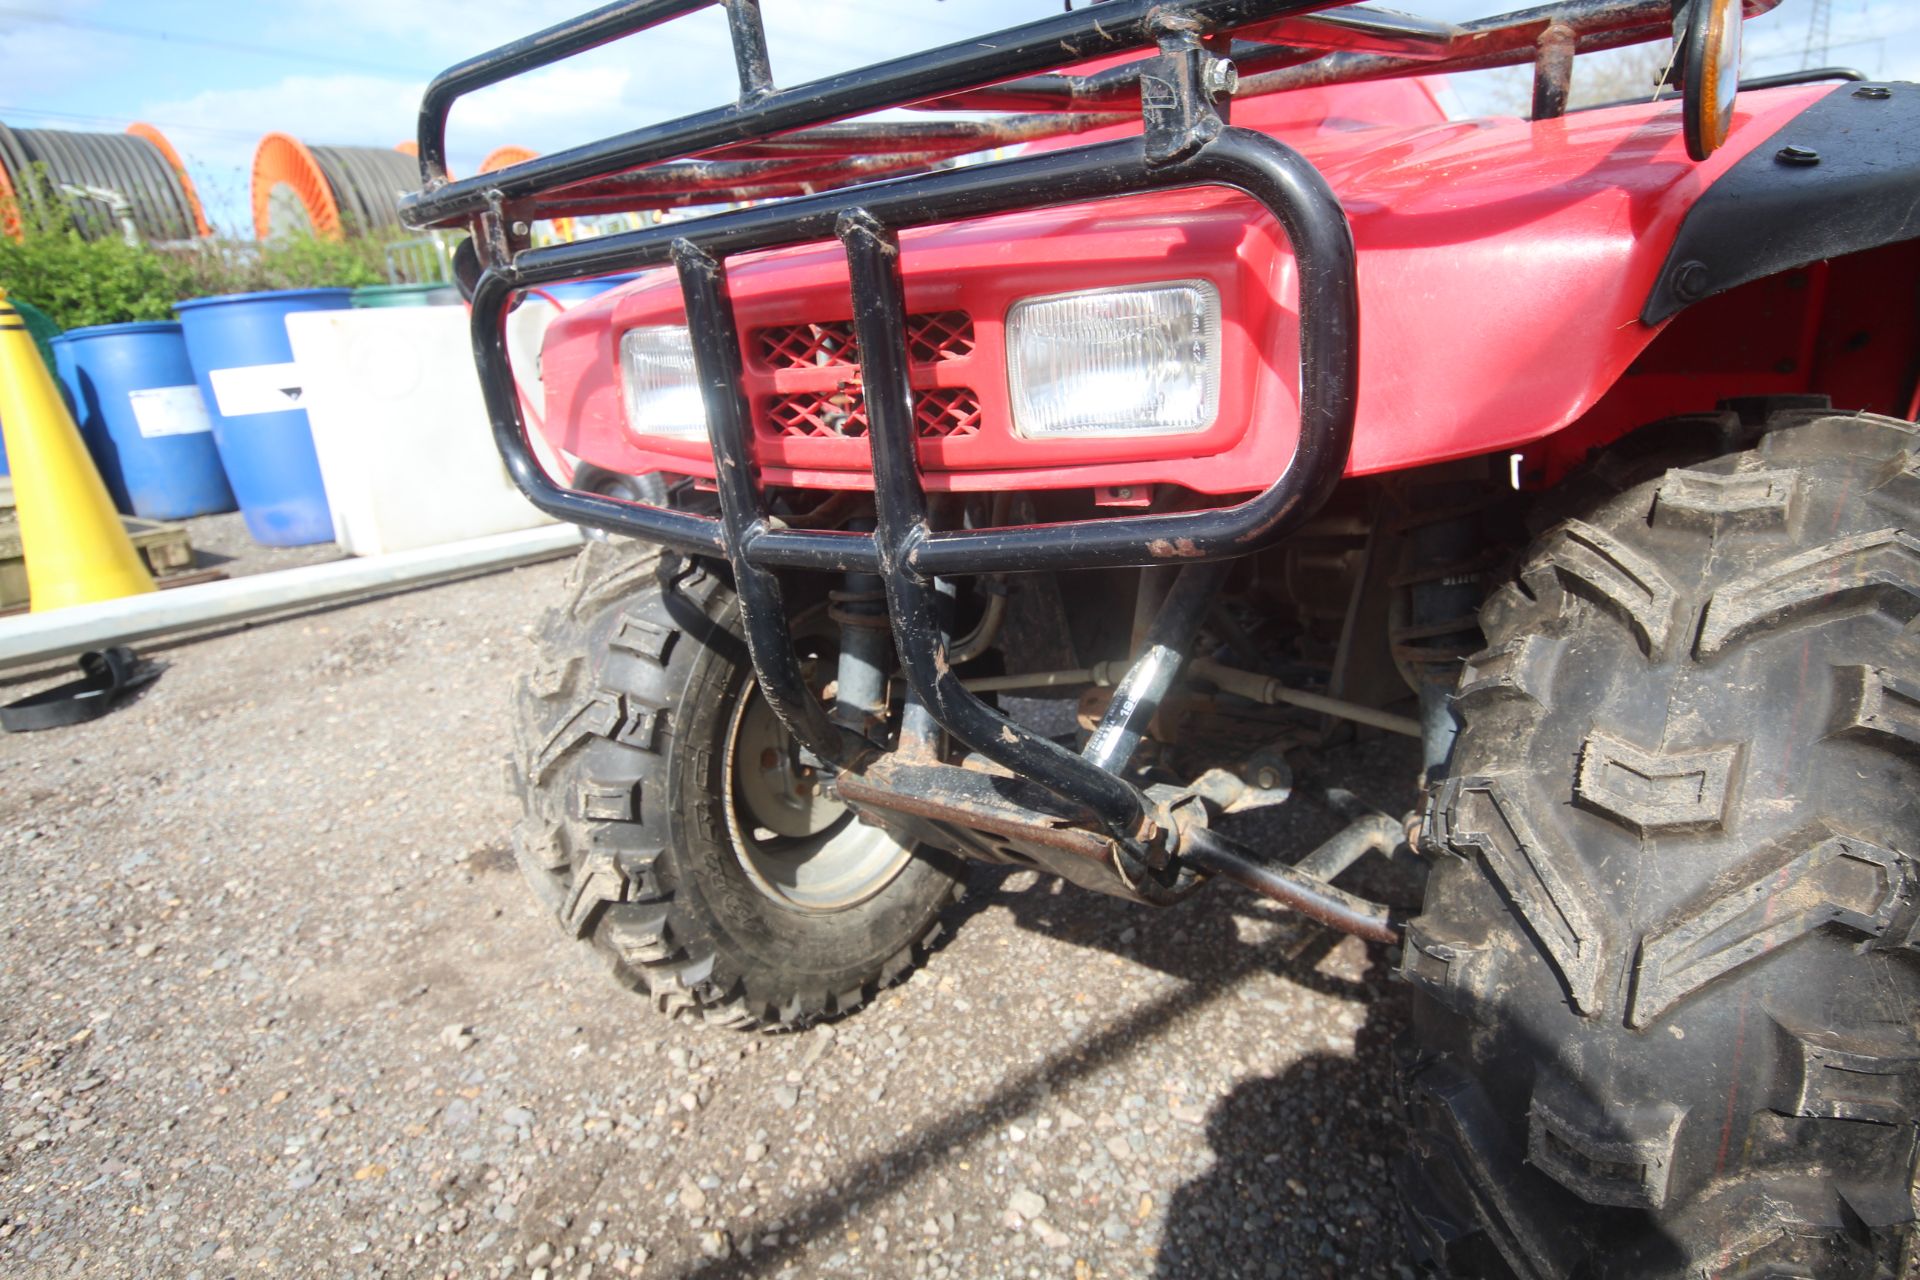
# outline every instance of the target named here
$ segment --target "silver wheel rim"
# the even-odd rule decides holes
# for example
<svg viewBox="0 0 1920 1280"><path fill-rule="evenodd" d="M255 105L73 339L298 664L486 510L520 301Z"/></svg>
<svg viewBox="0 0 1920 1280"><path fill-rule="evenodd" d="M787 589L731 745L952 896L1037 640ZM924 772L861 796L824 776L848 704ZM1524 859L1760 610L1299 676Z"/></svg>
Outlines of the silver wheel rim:
<svg viewBox="0 0 1920 1280"><path fill-rule="evenodd" d="M791 737L751 680L736 702L729 724L724 777L727 825L738 862L762 894L794 909L821 912L843 910L875 896L897 877L912 855L882 829L861 823L847 807L821 793L819 775L810 776L798 765Z"/></svg>

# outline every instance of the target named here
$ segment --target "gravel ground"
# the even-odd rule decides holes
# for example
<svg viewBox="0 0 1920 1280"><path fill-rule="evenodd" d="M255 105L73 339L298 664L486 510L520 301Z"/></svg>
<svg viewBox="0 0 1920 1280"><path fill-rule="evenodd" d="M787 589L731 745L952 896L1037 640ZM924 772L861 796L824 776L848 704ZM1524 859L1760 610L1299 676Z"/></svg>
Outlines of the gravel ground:
<svg viewBox="0 0 1920 1280"><path fill-rule="evenodd" d="M195 554L195 569L219 568L234 577L343 559L345 555L334 542L292 547L268 547L254 541L247 531L242 515L237 511L218 515L203 516L179 522L187 529Z"/></svg>
<svg viewBox="0 0 1920 1280"><path fill-rule="evenodd" d="M798 1276L1406 1276L1387 1171L1400 1143L1390 1092L1390 1046L1405 1016L1384 950L1322 931L1225 885L1162 912L983 867L928 966L849 1020L798 1035L756 1036L664 1025L540 916L512 870L502 770L508 683L529 657L529 625L557 592L565 565L550 563L216 635L163 653L170 669L137 701L94 724L0 741L0 1273L11 1275ZM1333 752L1265 832L1276 844L1319 839L1334 828L1323 787L1338 781L1397 813L1410 797L1411 750L1394 741Z"/></svg>

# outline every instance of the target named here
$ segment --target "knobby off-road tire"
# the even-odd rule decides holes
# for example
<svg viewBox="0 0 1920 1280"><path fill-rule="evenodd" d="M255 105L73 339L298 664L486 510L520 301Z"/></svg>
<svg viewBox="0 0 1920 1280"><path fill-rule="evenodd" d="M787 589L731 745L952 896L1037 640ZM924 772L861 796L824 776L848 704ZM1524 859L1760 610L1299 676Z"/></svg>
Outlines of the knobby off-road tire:
<svg viewBox="0 0 1920 1280"><path fill-rule="evenodd" d="M961 892L956 861L930 850L912 854L844 814L830 829L885 854L877 872L838 885L781 881L791 869L763 852L759 864L739 855L749 838L739 805L744 775L730 765L730 747L757 724L753 756L774 760L773 733L780 732L754 689L734 591L714 570L648 544L617 538L586 545L569 576L566 602L549 613L540 630L538 664L519 684L513 778L525 810L514 837L517 860L529 884L566 933L590 941L607 955L617 980L648 997L661 1013L735 1027L795 1027L849 1011L906 973L940 933L939 910ZM815 847L762 832L768 847Z"/></svg>
<svg viewBox="0 0 1920 1280"><path fill-rule="evenodd" d="M657 472L631 476L607 470L583 461L574 468L570 487L589 493L616 497L629 501L658 506L672 505L664 479ZM582 531L589 540L605 541L617 536L599 528L582 526Z"/></svg>
<svg viewBox="0 0 1920 1280"><path fill-rule="evenodd" d="M1666 423L1640 434L1622 458L1657 458L1664 443L1722 438L1728 451L1645 477L1543 532L1481 614L1489 647L1464 665L1455 702L1464 727L1445 780L1430 792L1424 843L1435 860L1423 913L1409 928L1402 969L1413 990L1413 1056L1404 1084L1412 1123L1405 1189L1417 1247L1446 1274L1537 1277L1894 1277L1903 1274L1920 1096L1920 867L1920 445L1911 426L1887 418L1797 409L1745 426L1732 414ZM1596 470L1633 481L1619 459Z"/></svg>

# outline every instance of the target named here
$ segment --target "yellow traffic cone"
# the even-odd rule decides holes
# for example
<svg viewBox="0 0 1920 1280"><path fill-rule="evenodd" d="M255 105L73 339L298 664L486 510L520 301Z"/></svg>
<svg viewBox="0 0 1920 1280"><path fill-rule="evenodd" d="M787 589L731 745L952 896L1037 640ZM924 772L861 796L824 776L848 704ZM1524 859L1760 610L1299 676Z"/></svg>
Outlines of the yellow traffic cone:
<svg viewBox="0 0 1920 1280"><path fill-rule="evenodd" d="M13 481L15 500L33 613L153 591L156 585L127 534L76 427L20 316L0 289L0 418Z"/></svg>

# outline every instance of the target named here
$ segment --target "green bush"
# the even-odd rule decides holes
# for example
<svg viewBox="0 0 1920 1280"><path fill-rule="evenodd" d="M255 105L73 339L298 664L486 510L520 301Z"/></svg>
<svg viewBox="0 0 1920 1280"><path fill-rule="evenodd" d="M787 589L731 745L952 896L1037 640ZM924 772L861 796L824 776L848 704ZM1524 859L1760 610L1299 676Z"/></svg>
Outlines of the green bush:
<svg viewBox="0 0 1920 1280"><path fill-rule="evenodd" d="M0 287L43 309L62 329L130 321L171 319L174 302L185 299L251 291L379 284L387 281L384 239L368 235L329 240L306 236L261 244L247 241L212 240L162 246L130 245L114 229L96 227L96 238L83 238L71 208L45 196L33 203L22 202L23 239L16 241L0 235Z"/></svg>
<svg viewBox="0 0 1920 1280"><path fill-rule="evenodd" d="M335 286L353 287L387 283L384 241L369 237L352 237L338 241L304 236L265 243L217 240L158 252L169 260L180 299L241 292Z"/></svg>
<svg viewBox="0 0 1920 1280"><path fill-rule="evenodd" d="M264 244L216 240L165 248L129 245L117 238L85 240L73 229L29 232L20 242L0 237L0 287L42 308L63 328L141 320L171 319L173 304L182 299L265 290L386 283L385 242L364 237L335 241L306 237Z"/></svg>
<svg viewBox="0 0 1920 1280"><path fill-rule="evenodd" d="M88 325L171 318L173 303L186 295L178 292L181 275L178 265L144 246L131 246L118 239L83 240L76 231L32 232L19 242L0 236L0 288L37 306L64 329Z"/></svg>

